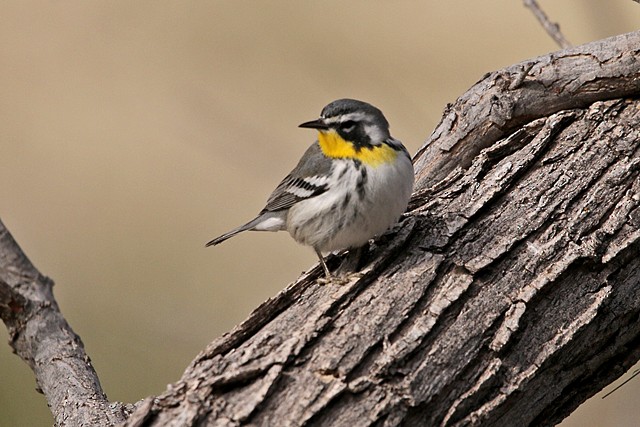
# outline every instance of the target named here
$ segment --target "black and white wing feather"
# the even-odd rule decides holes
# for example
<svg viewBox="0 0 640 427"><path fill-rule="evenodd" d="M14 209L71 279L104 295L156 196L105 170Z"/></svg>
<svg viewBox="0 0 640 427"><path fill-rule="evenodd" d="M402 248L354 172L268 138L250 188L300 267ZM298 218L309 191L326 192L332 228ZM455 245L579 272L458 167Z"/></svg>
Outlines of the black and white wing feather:
<svg viewBox="0 0 640 427"><path fill-rule="evenodd" d="M320 195L328 190L332 165L332 161L323 155L317 141L305 153L296 167L286 176L269 197L265 207L256 218L208 242L206 246L216 245L241 232L248 230L276 231L284 229L286 214L285 210L299 202Z"/></svg>
<svg viewBox="0 0 640 427"><path fill-rule="evenodd" d="M287 177L284 178L269 197L266 205L262 212L275 211L287 209L300 201L317 196L328 190L331 170L331 160L323 155L317 143L311 146L303 156L298 164Z"/></svg>
<svg viewBox="0 0 640 427"><path fill-rule="evenodd" d="M298 202L324 193L328 188L326 181L319 177L296 178L289 175L279 184L275 191L271 194L263 211L275 211L287 209Z"/></svg>

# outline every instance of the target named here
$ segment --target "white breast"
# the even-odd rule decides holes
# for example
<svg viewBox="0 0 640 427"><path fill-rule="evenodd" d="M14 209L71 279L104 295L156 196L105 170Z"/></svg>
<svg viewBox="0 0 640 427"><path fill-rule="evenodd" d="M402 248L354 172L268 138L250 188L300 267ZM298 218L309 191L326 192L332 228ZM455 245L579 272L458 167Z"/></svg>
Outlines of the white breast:
<svg viewBox="0 0 640 427"><path fill-rule="evenodd" d="M330 182L334 183L326 192L318 196L298 203L290 208L287 217L286 229L296 241L325 252L363 246L370 239L382 233L395 224L405 210L413 187L413 169L409 159L401 153L395 162L382 164L374 168L361 164L357 168L352 160L335 160Z"/></svg>

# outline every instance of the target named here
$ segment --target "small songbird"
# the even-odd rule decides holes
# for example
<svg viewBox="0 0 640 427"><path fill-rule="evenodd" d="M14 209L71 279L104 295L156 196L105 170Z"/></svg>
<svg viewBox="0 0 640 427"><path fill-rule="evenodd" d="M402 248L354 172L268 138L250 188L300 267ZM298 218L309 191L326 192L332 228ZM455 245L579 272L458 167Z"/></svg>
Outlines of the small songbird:
<svg viewBox="0 0 640 427"><path fill-rule="evenodd" d="M339 250L360 248L372 238L384 232L395 224L407 207L413 186L414 174L409 153L401 142L391 137L388 122L381 111L368 103L351 99L341 99L330 103L322 110L320 118L303 123L299 127L318 130L318 140L308 148L295 168L286 176L269 197L264 208L255 219L208 242L206 246L216 245L245 230L266 231L286 230L298 243L312 247L318 256L327 278L332 277L321 253Z"/></svg>

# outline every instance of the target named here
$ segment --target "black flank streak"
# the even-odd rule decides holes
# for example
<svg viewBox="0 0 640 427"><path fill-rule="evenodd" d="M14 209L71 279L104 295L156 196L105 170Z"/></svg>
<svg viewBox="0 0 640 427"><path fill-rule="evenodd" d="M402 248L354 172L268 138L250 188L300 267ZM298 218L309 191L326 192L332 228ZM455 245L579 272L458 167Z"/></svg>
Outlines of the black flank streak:
<svg viewBox="0 0 640 427"><path fill-rule="evenodd" d="M359 214L359 211L356 209L354 209L351 216L350 223L351 223L355 222L358 218Z"/></svg>
<svg viewBox="0 0 640 427"><path fill-rule="evenodd" d="M334 203L331 207L329 211L329 214L333 214L337 211L338 205L337 203ZM330 215L325 215L325 217L329 216Z"/></svg>
<svg viewBox="0 0 640 427"><path fill-rule="evenodd" d="M339 180L341 180L347 172L348 171L348 167L344 167L342 171L341 171L339 176L338 179Z"/></svg>
<svg viewBox="0 0 640 427"><path fill-rule="evenodd" d="M342 202L342 209L346 209L349 203L351 198L351 194L347 193L344 198ZM335 206L331 208L333 209Z"/></svg>
<svg viewBox="0 0 640 427"><path fill-rule="evenodd" d="M361 171L360 177L359 177L356 185L356 189L360 200L363 200L365 195L365 186L368 180L367 171L364 167Z"/></svg>

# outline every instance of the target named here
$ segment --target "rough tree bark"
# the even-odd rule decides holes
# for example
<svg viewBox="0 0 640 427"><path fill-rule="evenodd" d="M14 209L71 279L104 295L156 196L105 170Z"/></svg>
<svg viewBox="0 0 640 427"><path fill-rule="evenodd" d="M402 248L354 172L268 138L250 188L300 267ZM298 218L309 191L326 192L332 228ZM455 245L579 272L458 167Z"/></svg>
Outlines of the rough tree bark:
<svg viewBox="0 0 640 427"><path fill-rule="evenodd" d="M246 321L208 346L161 396L146 398L130 413L122 403L109 405L79 342L57 310L49 282L25 260L6 231L0 230L0 312L10 331L14 350L31 365L59 425L113 424L124 420L125 426L252 425L298 426L491 425L553 425L640 359L640 264L638 240L640 236L640 99L640 31L547 55L487 75L445 111L442 121L415 158L417 185L409 212L399 226L370 245L362 275L341 286L316 284L320 269L313 269L254 311ZM328 259L335 267L340 256Z"/></svg>

